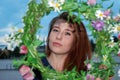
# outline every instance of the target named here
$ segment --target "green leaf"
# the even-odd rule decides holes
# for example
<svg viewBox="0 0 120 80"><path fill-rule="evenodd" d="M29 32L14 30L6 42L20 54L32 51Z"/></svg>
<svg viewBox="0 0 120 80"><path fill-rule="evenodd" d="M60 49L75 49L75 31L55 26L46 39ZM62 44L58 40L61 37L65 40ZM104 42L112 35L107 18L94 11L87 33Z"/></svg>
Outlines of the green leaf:
<svg viewBox="0 0 120 80"><path fill-rule="evenodd" d="M13 60L13 66L17 69L19 69L20 66L24 64L27 65L28 65L26 61L24 60L19 60L15 59L17 60Z"/></svg>
<svg viewBox="0 0 120 80"><path fill-rule="evenodd" d="M36 40L32 43L37 46L44 44L44 41Z"/></svg>
<svg viewBox="0 0 120 80"><path fill-rule="evenodd" d="M114 3L114 2L108 7L106 8L109 9L112 7L113 7Z"/></svg>
<svg viewBox="0 0 120 80"><path fill-rule="evenodd" d="M86 11L88 11L86 10L90 7L85 3L82 3L79 7L80 12L82 13ZM82 7L82 8L81 9L81 7Z"/></svg>
<svg viewBox="0 0 120 80"><path fill-rule="evenodd" d="M77 3L75 3L67 2L66 5L64 5L62 6L63 10L68 10L69 11L76 10L78 7Z"/></svg>

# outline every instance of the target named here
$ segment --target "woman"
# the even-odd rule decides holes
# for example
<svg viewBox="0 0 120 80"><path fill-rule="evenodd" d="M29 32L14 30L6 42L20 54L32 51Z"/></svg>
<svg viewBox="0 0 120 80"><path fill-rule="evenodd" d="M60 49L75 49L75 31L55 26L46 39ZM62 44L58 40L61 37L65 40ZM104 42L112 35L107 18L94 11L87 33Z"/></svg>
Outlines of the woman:
<svg viewBox="0 0 120 80"><path fill-rule="evenodd" d="M90 59L91 57L91 48L89 40L87 34L86 30L82 22L78 23L79 22L75 21L76 16L75 15L71 16L66 12L63 12L63 13L53 19L50 24L50 28L47 40L46 56L47 57L42 59L43 65L48 66L53 69L60 72L65 70L69 71L76 67L76 71L85 70L86 72L86 66L84 62L86 59ZM37 73L39 72L35 71L34 70L35 74L39 74Z"/></svg>

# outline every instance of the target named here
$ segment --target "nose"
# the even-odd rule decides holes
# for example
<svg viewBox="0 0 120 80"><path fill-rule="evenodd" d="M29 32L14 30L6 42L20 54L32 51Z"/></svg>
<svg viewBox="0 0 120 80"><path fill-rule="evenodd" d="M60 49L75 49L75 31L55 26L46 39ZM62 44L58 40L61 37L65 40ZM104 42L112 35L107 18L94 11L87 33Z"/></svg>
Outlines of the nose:
<svg viewBox="0 0 120 80"><path fill-rule="evenodd" d="M62 33L60 32L56 35L56 39L61 40L62 38Z"/></svg>

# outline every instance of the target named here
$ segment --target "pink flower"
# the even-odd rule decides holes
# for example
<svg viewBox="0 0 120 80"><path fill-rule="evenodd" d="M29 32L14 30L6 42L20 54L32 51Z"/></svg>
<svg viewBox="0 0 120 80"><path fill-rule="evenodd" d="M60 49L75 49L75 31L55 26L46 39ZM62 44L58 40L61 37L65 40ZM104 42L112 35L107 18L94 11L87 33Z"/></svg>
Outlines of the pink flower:
<svg viewBox="0 0 120 80"><path fill-rule="evenodd" d="M88 0L87 4L91 5L95 5L96 4L96 0Z"/></svg>
<svg viewBox="0 0 120 80"><path fill-rule="evenodd" d="M91 64L89 62L87 65L87 69L90 70L91 68Z"/></svg>
<svg viewBox="0 0 120 80"><path fill-rule="evenodd" d="M117 54L120 58L120 50Z"/></svg>
<svg viewBox="0 0 120 80"><path fill-rule="evenodd" d="M87 74L86 79L87 80L95 80L95 77L93 75L89 74Z"/></svg>
<svg viewBox="0 0 120 80"><path fill-rule="evenodd" d="M110 9L107 10L102 13L106 16L106 17L110 15L111 11Z"/></svg>
<svg viewBox="0 0 120 80"><path fill-rule="evenodd" d="M102 30L104 26L104 22L102 21L96 20L98 21L92 21L92 25L97 31L101 31Z"/></svg>
<svg viewBox="0 0 120 80"><path fill-rule="evenodd" d="M24 45L23 44L20 48L20 54L27 54L28 52L28 50L26 46Z"/></svg>
<svg viewBox="0 0 120 80"><path fill-rule="evenodd" d="M22 67L20 67L19 71L22 76L23 76L29 72L30 71L30 67L26 66L27 65L22 65Z"/></svg>
<svg viewBox="0 0 120 80"><path fill-rule="evenodd" d="M113 19L118 22L120 22L120 16L115 16Z"/></svg>

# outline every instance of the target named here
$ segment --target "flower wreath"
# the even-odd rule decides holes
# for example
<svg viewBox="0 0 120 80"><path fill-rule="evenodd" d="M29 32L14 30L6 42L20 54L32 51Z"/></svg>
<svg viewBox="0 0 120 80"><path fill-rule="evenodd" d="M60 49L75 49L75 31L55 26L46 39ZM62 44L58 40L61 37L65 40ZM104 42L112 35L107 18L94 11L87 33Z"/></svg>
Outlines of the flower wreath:
<svg viewBox="0 0 120 80"><path fill-rule="evenodd" d="M118 55L120 56L119 46L120 34L120 15L113 17L111 13L113 12L109 9L114 5L112 3L108 8L104 9L103 10L102 3L106 1L104 0L103 0L100 2L99 3L94 0L86 0L88 1L80 0L40 0L39 2L35 0L31 0L28 5L28 10L23 18L23 23L25 24L23 30L18 31L20 32L15 33L14 38L10 38L15 40L14 41L21 39L20 40L22 41L19 41L20 45L20 53L27 54L19 61L20 60L14 62L15 66L18 67L22 64L28 65L29 66L33 66L31 67L36 68L41 71L44 78L45 79L64 80L89 80L87 79L92 78L90 79L98 77L105 79L106 77L107 79L114 74L113 67L114 66L110 64L114 62L111 55ZM41 64L40 59L42 55L36 50L36 47L42 44L43 42L39 40L36 36L36 31L37 33L38 29L42 27L40 24L41 18L45 16L46 15L50 15L48 14L52 11L54 11L59 13L65 11L69 12L69 15L71 15L75 12L78 16L75 20L79 22L82 21L86 20L88 22L87 26L90 30L92 33L95 40L96 45L95 52L94 50L96 56L99 57L100 60L96 61L98 60L85 61L88 66L88 71L87 75L84 71L81 71L81 75L80 75L73 69L72 71L66 72L66 71L62 73L50 70L47 68L46 68ZM118 34L118 40L115 44L113 37L112 38L114 32Z"/></svg>

